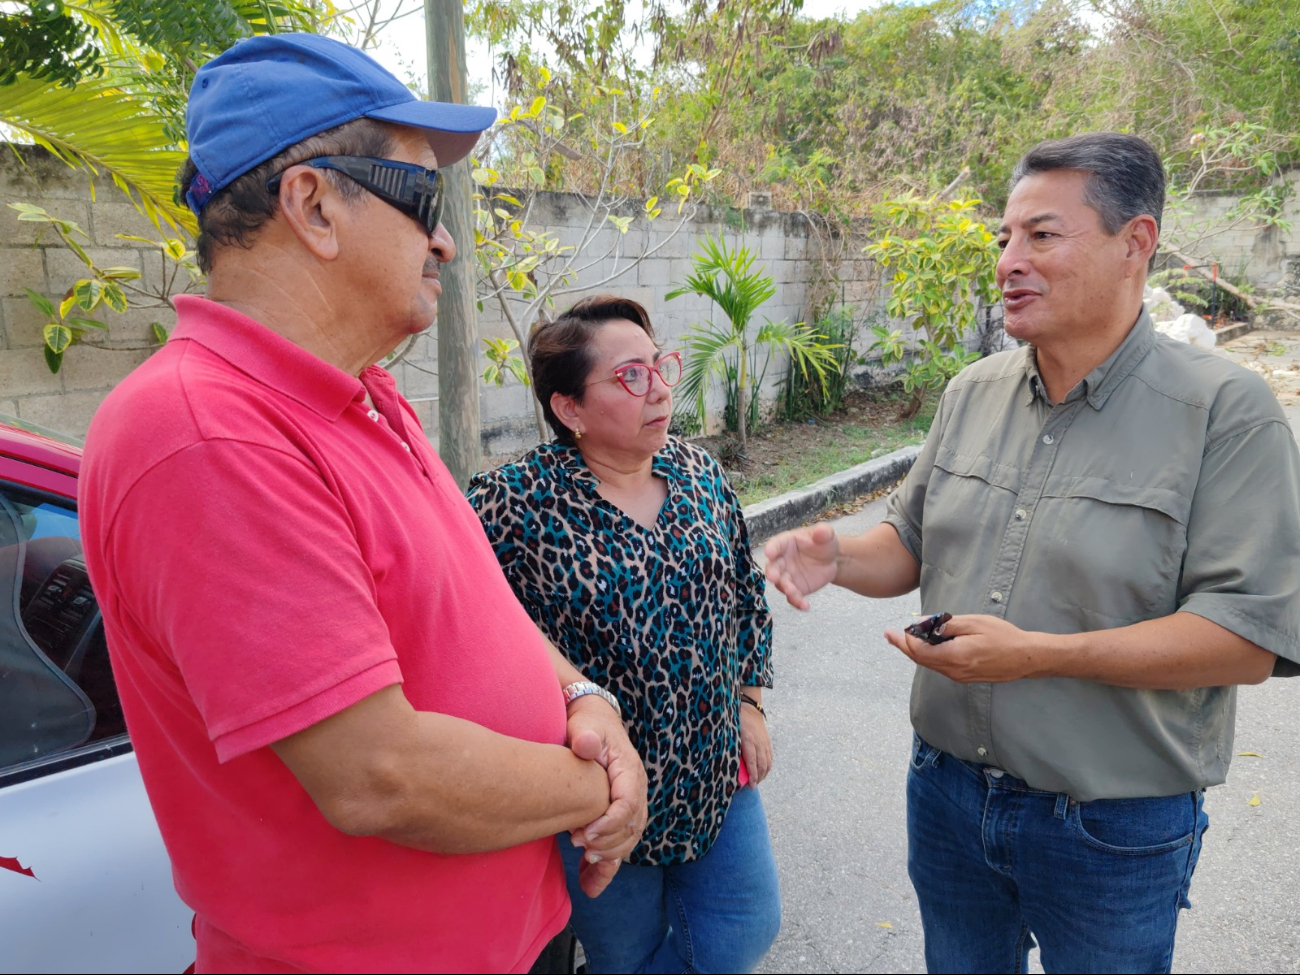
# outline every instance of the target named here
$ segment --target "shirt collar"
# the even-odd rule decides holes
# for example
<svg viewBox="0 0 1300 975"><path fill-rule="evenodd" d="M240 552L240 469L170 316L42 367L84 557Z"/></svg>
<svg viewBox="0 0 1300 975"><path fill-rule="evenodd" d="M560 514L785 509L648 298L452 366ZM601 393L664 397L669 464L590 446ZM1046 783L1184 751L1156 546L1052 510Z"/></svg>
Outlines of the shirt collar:
<svg viewBox="0 0 1300 975"><path fill-rule="evenodd" d="M1083 392L1090 406L1099 412L1119 384L1130 375L1156 342L1155 329L1144 305L1140 315L1120 346L1102 363L1095 368L1082 380ZM1048 402L1045 388L1038 370L1033 348L1026 350L1025 364L1029 395L1026 405L1031 405L1036 396Z"/></svg>
<svg viewBox="0 0 1300 975"><path fill-rule="evenodd" d="M359 379L320 359L258 322L222 304L197 295L177 295L174 300L178 321L171 340L188 340L200 345L257 381L288 396L330 421L336 421L352 402L363 399L365 390Z"/></svg>

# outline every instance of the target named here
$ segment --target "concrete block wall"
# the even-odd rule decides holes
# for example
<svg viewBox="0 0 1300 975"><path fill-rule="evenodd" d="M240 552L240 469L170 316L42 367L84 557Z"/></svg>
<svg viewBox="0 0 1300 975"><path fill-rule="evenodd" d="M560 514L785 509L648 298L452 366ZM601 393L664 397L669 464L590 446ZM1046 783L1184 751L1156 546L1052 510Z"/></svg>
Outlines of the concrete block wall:
<svg viewBox="0 0 1300 975"><path fill-rule="evenodd" d="M757 265L774 278L777 293L758 310L758 321L804 321L808 315L808 280L815 272L807 220L800 214L767 210L702 209L680 229L670 206L652 223L639 214L639 203L626 212L635 217L626 234L603 230L576 263L591 264L580 276L571 294L556 294L552 316L586 295L604 292L632 298L647 307L663 348L678 349L691 325L721 323L718 310L706 299L689 294L668 301L665 294L685 282L693 267L690 258L703 234L724 235L730 244L743 243L757 255ZM513 456L538 442L538 434L531 396L510 378L504 388L482 387L481 412L485 453L493 457ZM584 200L575 194L546 194L535 201L534 222L553 231L564 244L577 244L591 214ZM875 263L860 257L858 243L847 249L850 257L839 268L843 298L857 307L860 320L869 319L879 309L880 269ZM496 298L485 298L480 328L484 336L514 337ZM772 408L787 367L783 359L770 363L760 396L766 410ZM706 401L711 430L721 425L723 406L721 390L714 388ZM524 303L511 301L513 312L523 326ZM619 271L623 272L597 289L590 285ZM634 260L650 249L654 254L638 264Z"/></svg>
<svg viewBox="0 0 1300 975"><path fill-rule="evenodd" d="M122 233L154 238L158 233L106 180L95 180L93 190L85 174L72 171L40 149L0 147L0 411L73 434L83 434L103 397L148 355L150 321L175 324L170 308L134 309L120 316L104 311L112 327L107 349L78 346L68 351L60 374L49 374L41 354L43 321L24 295L27 286L57 302L82 272L82 265L49 228L17 220L17 213L3 204L26 201L79 224L89 234L84 246L98 262L139 267L145 274L158 273L162 261L154 249L115 236ZM690 258L703 234L722 234L751 248L777 284L777 294L758 311L760 319L803 321L808 315L808 281L818 272L815 260L819 243L803 215L769 210L702 209L679 232L671 206L653 224L638 215L626 235L603 226L578 263L588 265L576 285L584 288L622 270L599 289L635 298L648 308L664 347L677 349L691 324L714 322L717 311L708 300L689 295L667 302L665 295L691 272ZM531 394L510 379L503 388L483 384L480 389L485 452L496 457L517 453L538 441ZM432 441L438 442L436 323L391 368L404 394L411 399ZM854 306L857 319L864 323L878 314L883 291L880 267L860 256L861 242L850 242L837 270L840 299ZM546 194L538 200L533 225L549 227L568 245L580 240L590 212L583 198L570 194ZM513 336L498 303L486 300L479 327L483 336ZM772 362L761 396L770 409L785 371L785 362ZM721 391L714 390L708 403L712 425L721 422ZM554 314L591 290L556 296ZM636 266L634 258L651 248L653 255ZM627 212L636 215L641 204L633 202Z"/></svg>
<svg viewBox="0 0 1300 975"><path fill-rule="evenodd" d="M94 315L111 326L103 349L76 345L66 353L60 373L50 374L42 357L44 319L25 296L27 287L59 303L76 280L86 276L85 266L48 225L18 220L18 213L6 204L23 201L44 207L51 215L75 222L87 236L75 238L100 266L131 266L156 282L163 266L160 253L152 247L117 237L120 233L156 239L160 235L107 180L71 170L42 150L26 146L0 146L0 411L74 435L83 435L102 398L129 372L148 357L153 342L150 323L157 320L170 328L175 323L171 307L133 308L120 315L103 306Z"/></svg>
<svg viewBox="0 0 1300 975"><path fill-rule="evenodd" d="M1213 233L1195 248L1196 254L1219 262L1222 275L1245 279L1260 293L1272 293L1290 296L1300 294L1300 169L1289 172L1285 177L1291 188L1281 216L1291 225L1289 234L1274 227L1259 227L1246 222L1220 233ZM1186 233L1199 233L1204 229L1212 230L1221 225L1238 199L1231 194L1199 193L1193 196L1185 210L1165 213L1166 235L1181 229Z"/></svg>

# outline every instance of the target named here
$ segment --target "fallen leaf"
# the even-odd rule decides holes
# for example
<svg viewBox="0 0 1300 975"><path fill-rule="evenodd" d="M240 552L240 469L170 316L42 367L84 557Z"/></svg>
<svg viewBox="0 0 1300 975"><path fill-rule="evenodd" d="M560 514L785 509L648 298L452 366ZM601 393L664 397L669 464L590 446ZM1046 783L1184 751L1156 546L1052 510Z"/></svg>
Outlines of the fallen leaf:
<svg viewBox="0 0 1300 975"><path fill-rule="evenodd" d="M1261 800L1258 793L1254 793L1247 803L1249 806L1256 807L1261 804Z"/></svg>
<svg viewBox="0 0 1300 975"><path fill-rule="evenodd" d="M893 925L889 922L885 922L877 922L877 926L881 928L888 929L892 930Z"/></svg>
<svg viewBox="0 0 1300 975"><path fill-rule="evenodd" d="M29 867L22 867L18 859L0 856L0 869L5 869L36 879L33 870Z"/></svg>
<svg viewBox="0 0 1300 975"><path fill-rule="evenodd" d="M1236 754L1240 757L1252 757L1261 758L1263 757L1262 753L1255 751L1241 751Z"/></svg>

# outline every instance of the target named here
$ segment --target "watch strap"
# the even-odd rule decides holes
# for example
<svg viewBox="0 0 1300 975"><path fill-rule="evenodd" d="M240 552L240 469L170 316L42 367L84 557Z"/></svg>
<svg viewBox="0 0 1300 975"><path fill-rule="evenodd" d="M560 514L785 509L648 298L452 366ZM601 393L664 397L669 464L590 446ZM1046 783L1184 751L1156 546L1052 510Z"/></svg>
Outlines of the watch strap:
<svg viewBox="0 0 1300 975"><path fill-rule="evenodd" d="M583 696L592 695L598 696L607 702L621 719L622 710L616 698L608 691L596 683L584 680L571 683L563 688L563 694L566 708L574 701Z"/></svg>

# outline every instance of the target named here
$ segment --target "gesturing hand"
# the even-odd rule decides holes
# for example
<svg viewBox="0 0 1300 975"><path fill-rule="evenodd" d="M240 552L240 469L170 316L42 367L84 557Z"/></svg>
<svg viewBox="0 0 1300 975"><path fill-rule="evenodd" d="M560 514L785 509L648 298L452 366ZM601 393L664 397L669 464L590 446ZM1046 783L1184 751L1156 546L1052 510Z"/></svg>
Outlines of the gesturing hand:
<svg viewBox="0 0 1300 975"><path fill-rule="evenodd" d="M810 528L802 528L782 533L769 540L763 549L767 562L765 573L767 578L784 594L791 605L804 611L809 608L807 596L835 580L838 568L839 543L833 527L826 523L820 523Z"/></svg>
<svg viewBox="0 0 1300 975"><path fill-rule="evenodd" d="M577 700L570 706L568 728L569 746L577 757L597 762L608 771L611 803L602 816L590 824L571 833L574 844L587 849L580 870L580 885L589 898L598 896L612 879L622 860L639 842L648 818L647 795L647 779L641 759L627 737L624 727L612 708L599 698L590 697Z"/></svg>

